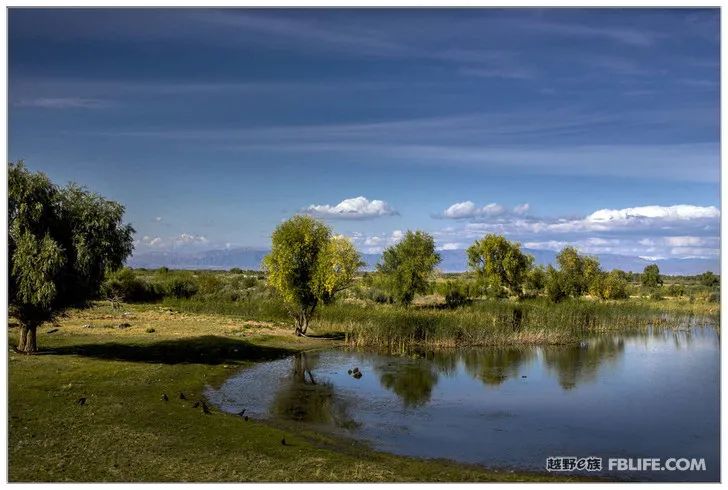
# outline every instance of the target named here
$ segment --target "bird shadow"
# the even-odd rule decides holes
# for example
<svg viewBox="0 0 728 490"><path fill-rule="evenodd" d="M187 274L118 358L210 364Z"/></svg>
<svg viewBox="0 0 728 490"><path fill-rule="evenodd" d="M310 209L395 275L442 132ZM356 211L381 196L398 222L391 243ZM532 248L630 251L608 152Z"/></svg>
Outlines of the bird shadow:
<svg viewBox="0 0 728 490"><path fill-rule="evenodd" d="M132 344L112 342L62 346L44 349L43 353L53 355L73 355L112 360L172 364L188 363L213 365L241 361L258 361L279 359L295 352L288 349L256 345L245 341L210 335L181 339L167 340L146 344Z"/></svg>

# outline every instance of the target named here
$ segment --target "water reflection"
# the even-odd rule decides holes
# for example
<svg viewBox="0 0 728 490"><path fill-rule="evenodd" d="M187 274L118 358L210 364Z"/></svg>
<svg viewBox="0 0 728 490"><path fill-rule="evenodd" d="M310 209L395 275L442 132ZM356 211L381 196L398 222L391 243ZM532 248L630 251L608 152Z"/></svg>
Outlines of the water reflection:
<svg viewBox="0 0 728 490"><path fill-rule="evenodd" d="M499 347L495 348L471 350L459 354L462 360L466 370L471 376L478 379L487 385L496 386L502 384L506 379L517 376L521 365L531 360L535 354L535 349L528 347Z"/></svg>
<svg viewBox="0 0 728 490"><path fill-rule="evenodd" d="M276 416L284 419L302 422L332 424L338 427L353 428L358 424L348 415L348 402L344 399L334 396L334 386L331 382L322 380L318 381L314 372L319 362L320 354L315 352L311 353L303 353L293 355L292 372L279 386L271 406L271 412Z"/></svg>
<svg viewBox="0 0 728 490"><path fill-rule="evenodd" d="M555 371L560 386L567 390L573 389L579 383L594 380L601 365L606 362L614 362L624 353L624 338L603 337L572 346L551 346L543 348L543 359L546 366L551 370Z"/></svg>
<svg viewBox="0 0 728 490"><path fill-rule="evenodd" d="M580 344L567 346L497 347L413 353L402 356L360 351L334 350L304 353L241 370L217 388L209 387L204 396L224 411L238 414L243 408L252 417L275 418L315 424L315 429L341 432L372 443L377 449L420 457L447 458L495 467L542 470L546 456L557 454L592 454L607 457L632 457L644 455L666 459L678 455L706 458L707 471L634 475L651 479L718 480L720 471L720 391L720 338L716 330L707 327L594 337ZM346 372L356 366L364 373L357 379ZM623 473L607 475L619 479L629 475Z"/></svg>
<svg viewBox="0 0 728 490"><path fill-rule="evenodd" d="M423 405L430 400L433 388L438 380L438 365L423 358L411 358L376 366L375 370L379 375L379 379L382 386L398 395L405 407L415 407Z"/></svg>

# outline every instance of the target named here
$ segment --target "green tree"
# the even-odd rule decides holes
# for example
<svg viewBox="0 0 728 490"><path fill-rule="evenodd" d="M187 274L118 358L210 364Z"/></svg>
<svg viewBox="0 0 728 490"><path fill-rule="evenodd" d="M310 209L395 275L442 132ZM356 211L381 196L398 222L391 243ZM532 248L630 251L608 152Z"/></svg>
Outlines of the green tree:
<svg viewBox="0 0 728 490"><path fill-rule="evenodd" d="M642 285L648 288L656 288L662 285L663 281L660 274L659 268L656 264L652 264L645 267L641 276Z"/></svg>
<svg viewBox="0 0 728 490"><path fill-rule="evenodd" d="M351 285L356 272L363 264L357 252L349 241L340 237L332 237L330 228L312 217L299 215L291 218L278 226L272 236L272 250L264 259L262 264L267 271L267 281L281 296L295 322L295 335L305 335L310 321L318 304L332 301L337 292Z"/></svg>
<svg viewBox="0 0 728 490"><path fill-rule="evenodd" d="M518 243L509 241L502 236L493 234L489 234L472 244L467 250L469 267L476 272L479 281L489 289L497 290L503 288L520 298L523 294L523 285L527 272L533 261L532 257L522 253Z"/></svg>
<svg viewBox="0 0 728 490"><path fill-rule="evenodd" d="M422 231L408 231L400 242L386 249L383 254L382 260L377 266L378 271L384 279L386 286L394 300L403 305L409 305L414 298L415 294L428 292L428 282L436 266L440 261L440 256L435 250L434 240L432 236Z"/></svg>
<svg viewBox="0 0 728 490"><path fill-rule="evenodd" d="M602 274L598 260L594 257L580 255L574 247L567 246L558 254L556 258L559 265L559 270L561 278L561 285L566 295L573 297L579 297L589 290L593 281L599 281Z"/></svg>
<svg viewBox="0 0 728 490"><path fill-rule="evenodd" d="M549 265L547 268L545 278L545 288L546 294L550 301L557 303L565 299L568 295L564 281L562 272Z"/></svg>
<svg viewBox="0 0 728 490"><path fill-rule="evenodd" d="M528 292L530 294L536 295L544 291L546 285L547 273L546 269L540 265L531 268L526 275L524 287Z"/></svg>
<svg viewBox="0 0 728 490"><path fill-rule="evenodd" d="M601 273L593 279L590 285L590 294L604 300L611 299L625 299L629 297L627 289L628 285L626 272L616 269L606 273Z"/></svg>
<svg viewBox="0 0 728 490"><path fill-rule="evenodd" d="M36 329L39 325L50 320L70 306L80 305L97 296L105 274L120 268L132 250L133 227L121 223L125 207L74 184L59 189L44 173L28 171L22 162L9 163L8 175L9 299L10 313L20 321L21 329L17 350L28 353L37 351Z"/></svg>
<svg viewBox="0 0 728 490"><path fill-rule="evenodd" d="M720 278L711 271L707 271L704 273L699 275L698 278L701 285L708 287L712 287L716 286L720 284Z"/></svg>

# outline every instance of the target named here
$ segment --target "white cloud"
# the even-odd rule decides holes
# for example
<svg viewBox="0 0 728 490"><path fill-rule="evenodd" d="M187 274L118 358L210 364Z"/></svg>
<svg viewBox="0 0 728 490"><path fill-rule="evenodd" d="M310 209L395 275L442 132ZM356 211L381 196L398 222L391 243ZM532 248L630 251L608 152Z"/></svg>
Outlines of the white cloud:
<svg viewBox="0 0 728 490"><path fill-rule="evenodd" d="M353 233L350 237L352 242L360 248L362 252L366 253L375 254L381 253L384 249L399 242L403 238L405 233L401 230L395 230L390 233L382 233L371 235L364 235L361 233Z"/></svg>
<svg viewBox="0 0 728 490"><path fill-rule="evenodd" d="M502 217L511 213L502 205L495 203L490 203L478 208L473 201L467 201L459 202L451 205L440 214L432 217L451 219L471 219L480 218L484 219ZM529 210L529 204L522 204L515 207L512 211L513 214L523 214Z"/></svg>
<svg viewBox="0 0 728 490"><path fill-rule="evenodd" d="M631 220L643 218L661 220L683 220L694 219L717 218L720 216L720 210L714 206L700 207L702 206L686 205L660 206L652 205L654 206L647 206L619 209L602 209L595 212L586 217L586 221L595 222L612 222L619 221L623 222Z"/></svg>
<svg viewBox="0 0 728 490"><path fill-rule="evenodd" d="M395 215L398 214L389 204L381 200L370 200L362 196L346 199L333 206L328 204L320 205L311 205L307 207L305 211L316 216L333 219L364 219Z"/></svg>
<svg viewBox="0 0 728 490"><path fill-rule="evenodd" d="M568 245L574 246L585 254L612 254L639 257L685 258L689 257L712 258L719 256L720 244L720 210L714 206L698 206L681 204L670 206L646 206L617 209L602 209L581 217L537 217L510 213L491 219L470 215L464 225L440 229L434 233L439 243L469 243L488 233L502 234L508 238L522 243L527 249L558 251ZM474 206L460 206L460 216L478 207Z"/></svg>
<svg viewBox="0 0 728 490"><path fill-rule="evenodd" d="M706 244L711 240L707 238L702 237L690 236L673 236L669 237L665 237L664 242L668 245L676 247L698 246L702 246Z"/></svg>
<svg viewBox="0 0 728 490"><path fill-rule="evenodd" d="M210 245L210 241L205 236L186 233L182 233L177 235L165 237L144 235L141 239L135 242L143 248L158 250L169 250L181 248L184 249L190 249L204 247Z"/></svg>
<svg viewBox="0 0 728 490"><path fill-rule="evenodd" d="M448 243L444 243L440 246L436 248L439 250L447 251L454 250L459 250L467 248L467 245L465 245L460 243L446 242Z"/></svg>

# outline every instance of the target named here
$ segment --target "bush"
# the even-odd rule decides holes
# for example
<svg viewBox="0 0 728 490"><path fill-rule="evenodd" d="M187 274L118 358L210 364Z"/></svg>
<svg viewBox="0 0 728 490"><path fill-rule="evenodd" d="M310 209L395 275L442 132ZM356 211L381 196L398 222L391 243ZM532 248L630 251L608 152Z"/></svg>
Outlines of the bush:
<svg viewBox="0 0 728 490"><path fill-rule="evenodd" d="M673 297L681 297L685 296L686 292L685 287L681 284L672 284L668 286L666 292L668 296Z"/></svg>
<svg viewBox="0 0 728 490"><path fill-rule="evenodd" d="M554 303L562 302L567 296L567 291L561 274L552 267L550 265L546 274L545 287L546 294L550 301Z"/></svg>
<svg viewBox="0 0 728 490"><path fill-rule="evenodd" d="M136 276L133 270L129 268L123 268L108 275L101 287L101 294L105 297L113 301L135 302L156 301L162 297L161 292L151 284Z"/></svg>
<svg viewBox="0 0 728 490"><path fill-rule="evenodd" d="M661 288L655 288L651 290L649 297L653 300L661 300L663 299L662 290Z"/></svg>
<svg viewBox="0 0 728 490"><path fill-rule="evenodd" d="M199 275L196 282L197 288L197 293L202 295L213 296L217 295L224 287L224 283L217 274L208 273L204 273Z"/></svg>
<svg viewBox="0 0 728 490"><path fill-rule="evenodd" d="M196 294L198 290L198 288L194 281L191 277L181 276L176 276L166 281L162 284L162 288L166 296L171 296L177 298L189 298Z"/></svg>
<svg viewBox="0 0 728 490"><path fill-rule="evenodd" d="M699 282L703 285L707 287L712 287L716 286L720 284L720 278L712 272L708 271L698 276Z"/></svg>
<svg viewBox="0 0 728 490"><path fill-rule="evenodd" d="M256 286L258 282L257 278L254 276L245 276L242 282L242 287L247 289L248 288L252 288Z"/></svg>
<svg viewBox="0 0 728 490"><path fill-rule="evenodd" d="M443 291L446 305L450 308L455 308L466 304L468 300L466 288L461 282L453 281L447 281L444 286Z"/></svg>
<svg viewBox="0 0 728 490"><path fill-rule="evenodd" d="M627 299L629 296L627 289L628 283L622 271L614 270L607 274L602 283L602 297L605 299Z"/></svg>
<svg viewBox="0 0 728 490"><path fill-rule="evenodd" d="M235 274L242 274L243 272L242 268L234 267L232 268L231 268L229 272Z"/></svg>

